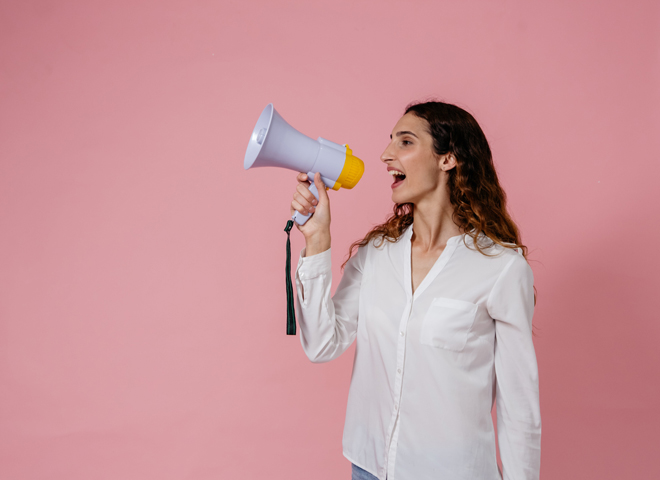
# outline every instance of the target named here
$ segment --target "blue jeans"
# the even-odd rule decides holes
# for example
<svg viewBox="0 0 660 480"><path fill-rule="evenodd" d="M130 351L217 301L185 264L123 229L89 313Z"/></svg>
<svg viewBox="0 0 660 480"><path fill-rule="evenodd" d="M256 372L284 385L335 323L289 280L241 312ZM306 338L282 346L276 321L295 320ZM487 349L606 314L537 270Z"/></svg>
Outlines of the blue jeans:
<svg viewBox="0 0 660 480"><path fill-rule="evenodd" d="M354 464L352 464L352 475L351 480L378 480L377 477L368 472Z"/></svg>

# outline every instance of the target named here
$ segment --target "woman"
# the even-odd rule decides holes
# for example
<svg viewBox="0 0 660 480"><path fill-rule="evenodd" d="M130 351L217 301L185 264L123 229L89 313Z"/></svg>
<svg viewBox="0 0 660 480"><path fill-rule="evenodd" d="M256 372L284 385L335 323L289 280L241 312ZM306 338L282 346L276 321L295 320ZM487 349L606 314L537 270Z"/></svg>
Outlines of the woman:
<svg viewBox="0 0 660 480"><path fill-rule="evenodd" d="M496 398L499 448L505 479L539 479L541 426L536 356L532 340L532 319L535 301L532 271L526 260L527 248L521 244L518 229L506 211L505 194L499 184L486 138L473 116L452 104L432 102L410 105L395 126L381 160L393 175L394 215L351 246L340 283L331 299L331 248L329 198L318 173L314 181L319 191L318 203L309 191L307 176L301 172L290 210L315 214L300 229L306 240L296 271L299 322L303 349L312 362L327 362L337 357L357 340L343 439L343 454L353 465L353 479L406 480L500 480L491 410Z"/></svg>

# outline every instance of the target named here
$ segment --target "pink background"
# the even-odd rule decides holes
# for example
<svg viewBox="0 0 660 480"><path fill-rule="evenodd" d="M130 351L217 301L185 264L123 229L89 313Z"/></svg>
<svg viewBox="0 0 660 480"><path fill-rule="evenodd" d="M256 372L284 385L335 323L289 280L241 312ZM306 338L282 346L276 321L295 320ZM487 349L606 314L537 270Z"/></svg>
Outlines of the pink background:
<svg viewBox="0 0 660 480"><path fill-rule="evenodd" d="M355 190L332 192L334 287L349 245L391 212L391 180L379 158L406 103L434 96L469 109L485 129L515 219L529 248L539 296L535 317L543 425L542 479L660 478L660 322L657 314L660 150L660 4L656 1L343 1L13 1L0 3L0 479L349 479L350 465L341 455L341 437L354 348L332 363L316 365L306 359L298 337L285 336L285 228L296 173L278 169L243 170L243 157L251 129L264 106L271 101L286 120L304 133L348 144L366 163L366 173ZM292 235L293 265L305 241L295 228Z"/></svg>

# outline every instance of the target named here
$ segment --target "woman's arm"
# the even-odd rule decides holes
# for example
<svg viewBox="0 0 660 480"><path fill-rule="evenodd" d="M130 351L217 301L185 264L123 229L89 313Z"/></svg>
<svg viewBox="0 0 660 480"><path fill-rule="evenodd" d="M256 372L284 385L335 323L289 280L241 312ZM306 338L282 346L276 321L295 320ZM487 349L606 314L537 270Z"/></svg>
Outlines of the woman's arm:
<svg viewBox="0 0 660 480"><path fill-rule="evenodd" d="M344 272L334 296L330 298L332 281L331 249L309 256L305 256L307 246L301 252L295 276L298 296L297 312L303 349L310 360L316 363L327 362L337 357L349 347L355 338L357 329L360 289L367 247L359 247L356 255L350 258L345 267Z"/></svg>
<svg viewBox="0 0 660 480"><path fill-rule="evenodd" d="M489 313L495 322L495 350L496 398L498 439L503 468L504 480L537 480L540 474L540 456L541 426L537 362L532 337L532 319L534 310L533 271L522 255L516 254L503 269L490 294L487 304Z"/></svg>

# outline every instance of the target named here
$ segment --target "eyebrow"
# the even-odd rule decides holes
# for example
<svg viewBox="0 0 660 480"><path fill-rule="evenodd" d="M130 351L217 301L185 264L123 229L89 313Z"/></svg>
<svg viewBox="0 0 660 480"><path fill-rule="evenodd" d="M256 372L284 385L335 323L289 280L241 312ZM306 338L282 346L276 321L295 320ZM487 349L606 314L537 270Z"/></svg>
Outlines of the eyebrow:
<svg viewBox="0 0 660 480"><path fill-rule="evenodd" d="M415 138L419 138L413 132L409 131L400 131L396 133L397 138L398 137L404 135L404 134L408 134L414 136ZM390 135L390 139L392 139L392 135Z"/></svg>

